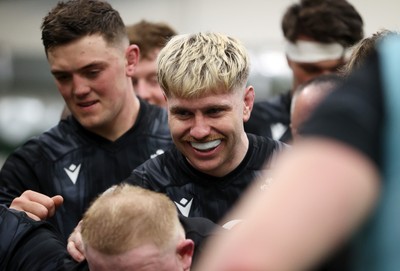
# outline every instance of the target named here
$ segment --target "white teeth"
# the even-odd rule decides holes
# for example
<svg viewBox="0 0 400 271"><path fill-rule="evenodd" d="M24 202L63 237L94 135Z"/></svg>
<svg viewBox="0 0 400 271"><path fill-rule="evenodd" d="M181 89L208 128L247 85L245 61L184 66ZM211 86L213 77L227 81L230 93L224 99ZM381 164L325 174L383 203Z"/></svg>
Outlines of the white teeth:
<svg viewBox="0 0 400 271"><path fill-rule="evenodd" d="M202 143L191 142L192 147L193 147L200 150L206 150L214 148L218 146L221 142L221 140L219 139L211 141L208 142Z"/></svg>

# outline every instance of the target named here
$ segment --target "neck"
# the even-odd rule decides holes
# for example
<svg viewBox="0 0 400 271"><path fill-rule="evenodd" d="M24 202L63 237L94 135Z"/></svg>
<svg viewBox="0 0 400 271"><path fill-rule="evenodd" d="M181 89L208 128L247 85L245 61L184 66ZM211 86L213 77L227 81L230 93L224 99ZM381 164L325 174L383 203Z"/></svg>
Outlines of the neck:
<svg viewBox="0 0 400 271"><path fill-rule="evenodd" d="M139 100L134 93L133 88L132 91L127 95L123 105L123 109L116 115L114 120L110 123L110 127L104 132L100 135L107 139L111 141L115 141L128 131L135 123L137 119L140 107L140 103Z"/></svg>

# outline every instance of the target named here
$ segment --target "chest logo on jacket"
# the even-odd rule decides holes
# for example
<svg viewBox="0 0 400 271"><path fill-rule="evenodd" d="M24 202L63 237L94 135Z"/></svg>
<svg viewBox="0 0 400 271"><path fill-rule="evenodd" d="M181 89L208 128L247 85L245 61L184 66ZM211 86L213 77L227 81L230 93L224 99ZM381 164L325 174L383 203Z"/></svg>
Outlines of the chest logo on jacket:
<svg viewBox="0 0 400 271"><path fill-rule="evenodd" d="M72 183L75 184L78 178L81 166L81 164L80 163L77 167L75 164L71 164L68 168L64 168L65 171L69 177Z"/></svg>
<svg viewBox="0 0 400 271"><path fill-rule="evenodd" d="M190 212L193 200L193 198L192 198L189 200L185 199L187 198L182 198L179 202L179 203L174 201L174 202L183 216L188 217Z"/></svg>

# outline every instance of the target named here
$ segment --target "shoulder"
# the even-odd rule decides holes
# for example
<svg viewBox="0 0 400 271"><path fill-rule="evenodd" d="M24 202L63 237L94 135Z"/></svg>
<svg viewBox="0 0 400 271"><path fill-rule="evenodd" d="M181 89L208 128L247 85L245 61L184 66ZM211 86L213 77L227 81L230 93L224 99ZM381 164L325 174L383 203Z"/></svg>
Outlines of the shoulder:
<svg viewBox="0 0 400 271"><path fill-rule="evenodd" d="M0 205L0 230L1 242L0 259L3 259L0 265L1 270L58 270L64 263L62 261L68 257L65 247L56 231L51 225L46 222L38 221L34 221L27 217L25 213L16 211Z"/></svg>
<svg viewBox="0 0 400 271"><path fill-rule="evenodd" d="M83 131L81 131L83 128L78 127L71 118L67 120L60 121L57 125L45 132L38 136L34 137L30 139L17 149L17 152L21 153L30 157L34 157L35 155L45 157L50 160L56 160L60 157L69 152L84 145L86 141L83 136Z"/></svg>
<svg viewBox="0 0 400 271"><path fill-rule="evenodd" d="M166 109L160 107L155 105L150 104L140 99L140 108L138 121L141 128L152 134L163 135L170 137L168 122L168 115Z"/></svg>
<svg viewBox="0 0 400 271"><path fill-rule="evenodd" d="M212 235L216 233L217 230L222 230L223 228L219 225L206 218L202 217L186 217L182 215L179 215L179 219L186 233L186 237L195 241L199 238L205 238Z"/></svg>
<svg viewBox="0 0 400 271"><path fill-rule="evenodd" d="M288 148L288 145L280 141L272 139L272 138L260 136L252 134L247 134L247 135L249 139L249 147L254 149L262 153L280 152L281 151L286 148Z"/></svg>
<svg viewBox="0 0 400 271"><path fill-rule="evenodd" d="M203 217L186 217L182 215L179 215L179 219L185 231L187 239L191 239L195 244L195 251L193 256L193 260L196 261L202 253L204 246L208 238L220 233L225 230L224 228L208 219Z"/></svg>
<svg viewBox="0 0 400 271"><path fill-rule="evenodd" d="M165 186L169 185L172 179L176 178L180 173L180 169L178 169L182 163L181 160L181 156L178 150L174 147L165 152L153 158L149 159L134 169L129 178L128 176L127 182L146 187L150 187L154 190L158 190Z"/></svg>

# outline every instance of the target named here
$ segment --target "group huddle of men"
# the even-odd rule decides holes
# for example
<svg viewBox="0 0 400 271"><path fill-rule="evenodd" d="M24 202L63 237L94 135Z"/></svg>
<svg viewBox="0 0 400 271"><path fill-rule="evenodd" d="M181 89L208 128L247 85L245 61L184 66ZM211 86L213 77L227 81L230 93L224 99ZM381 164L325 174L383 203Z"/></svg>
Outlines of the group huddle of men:
<svg viewBox="0 0 400 271"><path fill-rule="evenodd" d="M275 178L273 166L283 150L301 133L301 126L309 116L309 112L290 114L299 111L301 100L315 107L326 93L304 100L312 85L327 84L330 91L339 84L339 78L334 76L316 77L326 73L333 73L346 62L349 48L363 38L363 21L357 11L346 1L319 1L303 0L289 7L283 18L282 27L287 42L286 51L288 62L294 76L292 90L271 101L255 103L255 90L248 82L250 66L247 50L239 40L220 33L207 32L179 35L165 25L157 25L159 31L167 34L149 50L139 39L131 39L130 35L143 36L149 33L139 32L152 24L142 21L139 28L126 27L118 12L108 2L91 0L70 0L58 3L44 18L41 27L43 44L52 75L69 111L54 128L28 141L9 156L0 172L0 267L5 270L169 270L190 270L192 263L203 255L203 241L210 236L225 235L227 229L245 216L232 210L251 186L264 193L267 179ZM291 117L294 121L282 137L272 140L273 126L279 123L289 126ZM336 19L321 25L321 15L314 10Z"/></svg>

